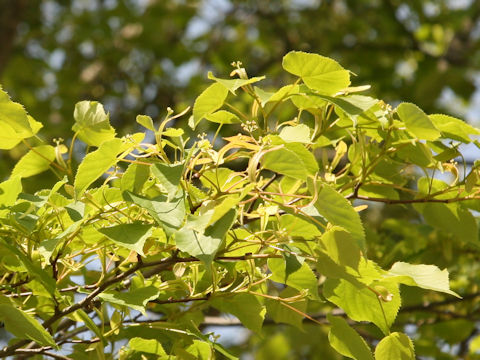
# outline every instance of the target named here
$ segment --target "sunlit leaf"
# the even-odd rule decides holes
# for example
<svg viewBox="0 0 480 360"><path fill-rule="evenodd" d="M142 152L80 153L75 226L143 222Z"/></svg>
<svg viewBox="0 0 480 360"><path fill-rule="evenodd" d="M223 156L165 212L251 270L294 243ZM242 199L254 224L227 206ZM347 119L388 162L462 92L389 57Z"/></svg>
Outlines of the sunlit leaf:
<svg viewBox="0 0 480 360"><path fill-rule="evenodd" d="M375 360L415 360L415 356L413 344L409 337L402 333L394 332L384 338L380 341L376 347L375 352Z"/></svg>
<svg viewBox="0 0 480 360"><path fill-rule="evenodd" d="M90 185L101 176L117 162L117 156L122 148L122 139L115 138L111 140L103 142L98 149L91 153L87 154L79 166L75 178L74 184L76 196L81 196L88 187Z"/></svg>
<svg viewBox="0 0 480 360"><path fill-rule="evenodd" d="M91 146L100 146L104 141L112 140L115 136L116 132L111 126L109 120L109 114L105 113L103 105L95 101L82 101L76 104L74 114L75 123L72 130L78 133L78 138Z"/></svg>
<svg viewBox="0 0 480 360"><path fill-rule="evenodd" d="M403 121L409 131L420 139L429 140L435 140L441 136L440 131L423 111L415 105L410 103L401 103L397 108L397 113L401 121Z"/></svg>
<svg viewBox="0 0 480 360"><path fill-rule="evenodd" d="M49 169L51 164L55 159L55 148L50 145L42 145L33 148L28 152L18 161L13 170L11 175L12 177L17 176L24 178L25 177L29 177L40 173L45 171Z"/></svg>
<svg viewBox="0 0 480 360"><path fill-rule="evenodd" d="M318 91L323 94L332 95L345 88L350 85L350 73L332 59L320 55L296 51L293 51L284 56L282 65L285 70L302 78L306 85L311 88Z"/></svg>
<svg viewBox="0 0 480 360"><path fill-rule="evenodd" d="M427 265L423 264L415 265L402 262L396 262L388 272L389 280L411 286L417 286L426 289L442 292L459 297L459 295L449 289L449 275L447 269L441 270L433 265Z"/></svg>
<svg viewBox="0 0 480 360"><path fill-rule="evenodd" d="M222 106L227 96L228 92L227 88L221 84L215 82L202 92L197 98L194 104L193 111L193 124L195 128L201 120L208 115L212 114Z"/></svg>

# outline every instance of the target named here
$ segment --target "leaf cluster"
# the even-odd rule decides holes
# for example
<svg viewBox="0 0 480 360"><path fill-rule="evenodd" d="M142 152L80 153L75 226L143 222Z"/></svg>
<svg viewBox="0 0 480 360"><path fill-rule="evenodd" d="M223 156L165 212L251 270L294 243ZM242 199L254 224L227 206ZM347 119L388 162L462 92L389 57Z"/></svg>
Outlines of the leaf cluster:
<svg viewBox="0 0 480 360"><path fill-rule="evenodd" d="M69 358L82 359L86 351L101 359L179 358L184 359L236 358L217 341L217 336L203 332L213 314L232 314L250 331L261 334L269 322L285 323L303 330L305 320L329 329L328 341L339 354L356 359L415 359L413 343L402 329L393 329L402 305L401 285L443 293L454 299L460 296L450 289L448 271L431 264L420 264L402 259L387 262L379 260L369 239L368 221L359 213L375 204L410 206L433 228L457 238L466 246L477 247L478 225L471 210L478 210L479 178L477 163L462 175L459 165L451 161L461 156L460 145L469 143L480 131L455 118L440 114L428 115L412 103L401 103L395 108L377 99L361 94L368 86L351 87L351 73L332 59L311 53L289 52L283 59L283 68L293 76L293 82L275 90L259 87L264 77L249 77L240 63L234 63L233 80L208 76L213 82L196 99L188 121L193 130L206 121L219 125L215 133L189 138L184 129L169 126L189 113L189 109L175 115L169 108L166 117L158 122L142 114L135 120L146 130L118 137L101 103L82 101L75 106L73 134L68 146L59 141L53 146L36 136L42 126L4 92L0 93L1 148L9 150L22 143L30 149L15 165L9 178L0 184L0 319L14 338L0 351L0 355L52 356L69 351ZM58 183L32 194L22 192L22 180L49 170L58 175ZM87 150L76 167L73 159L81 141ZM223 127L237 127L238 135L219 138ZM439 172L452 175L449 183L434 176ZM145 142L145 133L153 134L154 143ZM114 344L126 343L118 352Z"/></svg>

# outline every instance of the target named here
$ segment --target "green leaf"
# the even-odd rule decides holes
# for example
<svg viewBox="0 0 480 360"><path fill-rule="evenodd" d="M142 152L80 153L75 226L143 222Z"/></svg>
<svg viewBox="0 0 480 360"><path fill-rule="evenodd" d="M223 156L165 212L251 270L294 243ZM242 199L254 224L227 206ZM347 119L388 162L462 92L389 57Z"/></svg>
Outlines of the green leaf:
<svg viewBox="0 0 480 360"><path fill-rule="evenodd" d="M17 176L24 178L32 176L43 172L49 169L50 165L55 159L55 147L48 145L42 145L33 148L26 153L17 163L14 168L11 175L12 177Z"/></svg>
<svg viewBox="0 0 480 360"><path fill-rule="evenodd" d="M249 78L250 79L242 79L238 78L232 79L225 79L217 78L211 73L213 72L208 72L208 79L214 80L218 83L223 85L229 91L234 95L236 90L241 87L250 84L255 83L264 79L265 79L265 76Z"/></svg>
<svg viewBox="0 0 480 360"><path fill-rule="evenodd" d="M345 319L328 314L327 318L331 325L331 328L328 335L331 346L339 353L344 356L346 356L356 360L373 360L372 352L365 341L354 329L350 327Z"/></svg>
<svg viewBox="0 0 480 360"><path fill-rule="evenodd" d="M480 130L471 126L466 122L448 115L440 114L429 115L430 119L437 128L446 136L452 139L467 143L471 143L470 135L480 135Z"/></svg>
<svg viewBox="0 0 480 360"><path fill-rule="evenodd" d="M284 323L289 324L296 327L301 330L303 330L303 321L304 317L290 308L286 306L282 305L281 301L271 299L267 299L266 302L267 314L277 323ZM304 299L294 302L288 302L288 305L298 310L303 313L306 313L307 309L307 301ZM282 298L288 298L298 296L299 292L290 287L288 287L282 291L279 296Z"/></svg>
<svg viewBox="0 0 480 360"><path fill-rule="evenodd" d="M270 258L267 262L269 268L272 274L271 280L277 282L285 284L300 291L309 290L309 296L315 299L318 299L318 281L310 267L305 263L299 265L296 271L291 272L291 270L287 269L287 262L285 259L277 258Z"/></svg>
<svg viewBox="0 0 480 360"><path fill-rule="evenodd" d="M285 70L297 76L301 77L305 84L310 88L323 94L332 95L345 88L350 85L350 75L348 70L346 70L334 60L320 55L296 51L292 51L285 55L283 59L282 65Z"/></svg>
<svg viewBox="0 0 480 360"><path fill-rule="evenodd" d="M315 175L318 171L318 165L312 153L307 150L301 143L290 143L282 146L281 148L265 153L262 159L262 163L263 167L281 174L305 181L309 175Z"/></svg>
<svg viewBox="0 0 480 360"><path fill-rule="evenodd" d="M380 328L384 334L388 334L389 330L395 319L401 304L401 299L397 284L390 282L377 282L375 286L381 286L387 289L392 296L391 301L384 301L378 298L376 294L366 287L360 288L343 279L327 279L324 284L323 293L326 299L343 309L348 316L353 320L358 321L368 321L372 322Z"/></svg>
<svg viewBox="0 0 480 360"><path fill-rule="evenodd" d="M159 357L163 357L168 358L168 356L159 341L155 339L145 339L138 337L130 339L129 344L128 343L130 349L136 352L151 354L155 355Z"/></svg>
<svg viewBox="0 0 480 360"><path fill-rule="evenodd" d="M290 214L284 214L280 218L279 226L284 229L287 234L292 237L300 237L306 240L310 240L315 238L321 236L321 233L316 226L312 223L298 216Z"/></svg>
<svg viewBox="0 0 480 360"><path fill-rule="evenodd" d="M306 85L303 84L299 86L297 84L298 89L297 93L293 93L290 97L292 102L297 108L302 109L314 109L315 112L322 108L326 106L327 104L326 100L322 99L317 93L310 90Z"/></svg>
<svg viewBox="0 0 480 360"><path fill-rule="evenodd" d="M123 193L125 200L132 202L147 210L148 212L157 223L162 226L168 237L175 232L182 224L185 216L185 207L183 193L170 201L169 202L165 196L161 196L151 199L137 195L136 195L128 191Z"/></svg>
<svg viewBox="0 0 480 360"><path fill-rule="evenodd" d="M75 123L72 128L72 130L78 133L78 138L90 146L97 146L97 147L106 141L112 140L116 134L115 130L111 126L109 120L109 114L105 113L103 105L95 101L81 101L76 104L74 114Z"/></svg>
<svg viewBox="0 0 480 360"><path fill-rule="evenodd" d="M422 208L418 206L427 223L441 230L452 234L460 240L478 247L478 226L475 218L468 209L457 203L444 204L442 203L427 203Z"/></svg>
<svg viewBox="0 0 480 360"><path fill-rule="evenodd" d="M426 327L430 328L435 336L440 338L444 340L449 344L453 345L458 344L470 338L472 334L476 327L474 322L469 318L462 319L462 318L455 319L444 321L439 321L435 323L431 324L424 324L421 329L422 333Z"/></svg>
<svg viewBox="0 0 480 360"><path fill-rule="evenodd" d="M184 164L172 164L154 163L151 168L152 173L158 180L160 184L166 189L167 193L167 197L168 201L175 197L178 189L183 172Z"/></svg>
<svg viewBox="0 0 480 360"><path fill-rule="evenodd" d="M408 130L413 134L420 139L434 141L442 135L439 130L424 112L414 104L410 103L401 103L396 110L400 120L404 122Z"/></svg>
<svg viewBox="0 0 480 360"><path fill-rule="evenodd" d="M128 249L133 250L139 254L139 255L144 256L143 249L146 240L151 236L152 230L152 225L144 224L137 222L117 225L109 227L105 227L98 229L99 232L105 235L117 244Z"/></svg>
<svg viewBox="0 0 480 360"><path fill-rule="evenodd" d="M321 242L326 252L335 263L342 266L347 266L358 271L361 255L360 249L350 233L339 227L333 227L323 234L321 238Z"/></svg>
<svg viewBox="0 0 480 360"><path fill-rule="evenodd" d="M300 91L300 86L295 84L291 84L282 87L274 93L270 97L267 102L274 102L283 101L299 93Z"/></svg>
<svg viewBox="0 0 480 360"><path fill-rule="evenodd" d="M310 134L310 128L304 124L300 124L296 126L287 126L283 127L279 135L284 141L288 143L293 142L297 142L307 144L309 144L311 139Z"/></svg>
<svg viewBox="0 0 480 360"><path fill-rule="evenodd" d="M40 253L45 259L49 261L57 245L61 242L63 242L66 237L78 229L80 225L80 220L82 220L81 215L79 221L72 224L64 231L57 235L53 238L41 241L40 245L38 249Z"/></svg>
<svg viewBox="0 0 480 360"><path fill-rule="evenodd" d="M203 228L198 228L197 224L191 224L187 221L183 228L174 234L177 247L182 251L194 256L208 264L214 259L216 253L224 242L226 234L235 221L237 214L235 209L230 209L226 214L212 225L207 227L203 233ZM200 216L200 220L204 220L205 226L209 219L210 218L204 219ZM198 220L198 217L193 218Z"/></svg>
<svg viewBox="0 0 480 360"><path fill-rule="evenodd" d="M144 184L148 179L150 175L150 166L142 164L138 164L132 163L128 167L122 176L120 186L121 191L129 191L135 193L139 193L141 190Z"/></svg>
<svg viewBox="0 0 480 360"><path fill-rule="evenodd" d="M38 265L30 260L23 252L13 245L6 242L2 242L1 246L3 246L11 253L19 259L26 269L31 276L37 279L43 286L48 293L52 295L56 293L56 282L54 278Z"/></svg>
<svg viewBox="0 0 480 360"><path fill-rule="evenodd" d="M162 132L162 136L175 137L179 137L183 135L184 134L184 130L180 128L168 128Z"/></svg>
<svg viewBox="0 0 480 360"><path fill-rule="evenodd" d="M410 264L403 262L396 262L388 272L388 276L389 281L396 281L396 282L411 286L417 286L421 288L442 292L461 298L460 296L449 289L449 275L447 269L441 270L437 266L421 264L417 265Z"/></svg>
<svg viewBox="0 0 480 360"><path fill-rule="evenodd" d="M236 115L228 111L222 110L220 110L206 116L205 118L209 121L216 123L223 124L230 124L239 123L242 121Z"/></svg>
<svg viewBox="0 0 480 360"><path fill-rule="evenodd" d="M213 113L222 106L228 94L228 90L223 85L218 83L214 83L202 92L197 98L194 104L193 111L193 127L195 128L202 119L209 115Z"/></svg>
<svg viewBox="0 0 480 360"><path fill-rule="evenodd" d="M194 340L192 345L188 346L186 350L189 354L193 355L195 360L209 360L213 358L214 358L213 351L211 344L208 342L198 340Z"/></svg>
<svg viewBox="0 0 480 360"><path fill-rule="evenodd" d="M38 321L30 315L19 309L9 304L2 303L0 306L0 320L4 322L6 330L15 336L21 339L30 339L43 346L50 346L57 348L56 344L53 338L44 327L42 327Z"/></svg>
<svg viewBox="0 0 480 360"><path fill-rule="evenodd" d="M89 329L103 341L105 341L102 331L100 329L95 323L92 319L84 310L80 309L77 309L70 317L77 321L82 321L88 329Z"/></svg>
<svg viewBox="0 0 480 360"><path fill-rule="evenodd" d="M32 129L33 135L37 134L39 130L43 128L43 124L37 121L31 116L27 114L28 122L29 120L30 128Z"/></svg>
<svg viewBox="0 0 480 360"><path fill-rule="evenodd" d="M409 337L402 333L394 332L384 338L380 341L376 347L375 352L375 360L415 360L415 354L413 344Z"/></svg>
<svg viewBox="0 0 480 360"><path fill-rule="evenodd" d="M154 132L156 131L154 126L153 121L151 117L146 115L137 115L136 120L137 123L141 125L147 129L152 131Z"/></svg>
<svg viewBox="0 0 480 360"><path fill-rule="evenodd" d="M22 105L12 101L11 100L6 92L0 87L0 149L10 149L17 145L23 139L33 136L40 127L36 126L35 132L31 125L37 123L32 119L31 121Z"/></svg>
<svg viewBox="0 0 480 360"><path fill-rule="evenodd" d="M317 94L312 94L335 105L350 116L356 116L361 114L372 107L379 102L378 100L367 96L359 95L353 95L338 97L334 97Z"/></svg>
<svg viewBox="0 0 480 360"><path fill-rule="evenodd" d="M219 204L214 207L213 213L208 222L207 226L211 225L217 221L221 218L228 212L232 209L235 209L236 205L242 200L243 196L235 195L230 195L232 196L227 196L223 198L221 202L219 202Z"/></svg>
<svg viewBox="0 0 480 360"><path fill-rule="evenodd" d="M337 225L348 231L357 242L358 246L365 252L365 232L359 214L354 209L350 202L344 198L341 194L328 185L325 185L319 190L317 199L314 205L318 212L334 225ZM309 184L310 192L314 191L313 184Z"/></svg>
<svg viewBox="0 0 480 360"><path fill-rule="evenodd" d="M7 207L11 206L11 205L15 204L16 200L17 200L18 196L22 190L22 185L20 177L16 176L17 177L11 177L7 180L1 183L0 184L0 208Z"/></svg>
<svg viewBox="0 0 480 360"><path fill-rule="evenodd" d="M275 92L269 92L262 89L256 86L254 86L254 91L260 101L262 107L263 107L267 104L274 93Z"/></svg>
<svg viewBox="0 0 480 360"><path fill-rule="evenodd" d="M265 315L266 311L265 307L261 305L261 304L255 295L245 293L235 294L236 295L225 297L226 296L216 297L211 301L211 305L221 311L232 314L240 320L245 327L255 332L260 333Z"/></svg>
<svg viewBox="0 0 480 360"><path fill-rule="evenodd" d="M75 194L77 197L81 196L88 187L90 185L102 175L117 162L117 155L122 151L122 139L114 138L101 144L98 149L86 155L82 162L80 164L77 171L74 182Z"/></svg>
<svg viewBox="0 0 480 360"><path fill-rule="evenodd" d="M160 291L156 287L152 286L146 286L124 293L125 292L111 291L101 293L97 296L106 301L115 304L128 307L134 310L136 310L146 315L145 308L148 302L156 299L159 295Z"/></svg>

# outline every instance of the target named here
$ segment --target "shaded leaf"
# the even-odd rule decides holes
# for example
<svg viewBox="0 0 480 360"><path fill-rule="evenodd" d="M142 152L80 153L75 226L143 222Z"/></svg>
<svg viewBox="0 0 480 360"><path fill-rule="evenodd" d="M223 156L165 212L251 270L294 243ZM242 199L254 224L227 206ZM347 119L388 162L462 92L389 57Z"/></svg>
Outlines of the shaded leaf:
<svg viewBox="0 0 480 360"><path fill-rule="evenodd" d="M148 179L150 175L150 168L148 165L131 163L128 167L122 176L120 186L121 191L129 191L134 193L138 193L142 188L144 184Z"/></svg>
<svg viewBox="0 0 480 360"><path fill-rule="evenodd" d="M354 209L350 202L344 198L341 194L328 185L325 185L319 190L317 199L314 205L318 212L334 225L337 225L348 231L357 242L358 245L364 252L365 248L365 232L359 214ZM313 190L313 184L309 184L309 188L312 193Z"/></svg>
<svg viewBox="0 0 480 360"><path fill-rule="evenodd" d="M286 306L282 305L281 301L271 299L267 299L266 302L267 314L277 323L284 323L292 325L296 327L301 330L303 330L303 321L304 317L290 308ZM307 309L307 302L304 298L303 300L292 302L288 301L288 305L298 310L303 313L306 313ZM288 287L282 291L279 296L282 298L287 298L296 296L300 293L292 288Z"/></svg>
<svg viewBox="0 0 480 360"><path fill-rule="evenodd" d="M152 286L148 286L140 288L124 293L116 291L108 291L100 294L97 296L106 301L115 304L125 306L143 313L145 316L145 308L148 302L157 298L160 292L156 287Z"/></svg>
<svg viewBox="0 0 480 360"><path fill-rule="evenodd" d="M168 202L166 196L161 196L151 199L137 195L128 191L123 193L125 200L132 202L147 210L148 212L157 223L162 226L168 237L175 232L183 223L185 215L185 206L183 194L180 195Z"/></svg>
<svg viewBox="0 0 480 360"><path fill-rule="evenodd" d="M48 346L57 347L53 338L44 327L42 327L38 321L30 315L10 304L0 303L0 320L5 323L6 330L15 336L21 339L29 339L34 341L43 346Z"/></svg>
<svg viewBox="0 0 480 360"><path fill-rule="evenodd" d="M364 339L352 328L350 327L345 319L328 314L327 318L331 324L331 328L328 335L329 340L332 347L343 356L346 356L356 360L373 360L372 353Z"/></svg>
<svg viewBox="0 0 480 360"><path fill-rule="evenodd" d="M128 344L130 349L136 352L151 354L158 356L166 357L167 358L168 356L159 341L154 339L144 339L139 337L135 337L130 340Z"/></svg>
<svg viewBox="0 0 480 360"><path fill-rule="evenodd" d="M214 259L216 253L224 242L225 237L227 232L234 223L237 214L235 209L230 209L226 214L212 225L207 227L203 233L203 228L195 229L197 227L187 222L182 229L175 233L175 239L177 247L182 251L194 256L208 264ZM208 222L208 218L205 220Z"/></svg>
<svg viewBox="0 0 480 360"><path fill-rule="evenodd" d="M142 256L144 256L143 249L145 242L152 232L152 226L148 224L144 224L137 222L117 225L109 227L103 227L97 230L106 236L117 244L128 249L133 250Z"/></svg>
<svg viewBox="0 0 480 360"><path fill-rule="evenodd" d="M261 305L261 304L255 295L245 293L241 293L226 297L223 296L214 298L211 302L212 306L223 312L226 312L234 315L241 321L244 326L253 331L260 333L264 319L266 311L265 307Z"/></svg>
<svg viewBox="0 0 480 360"><path fill-rule="evenodd" d="M184 164L172 164L154 163L151 168L152 173L158 180L161 185L167 190L167 196L168 202L175 197L183 172Z"/></svg>
<svg viewBox="0 0 480 360"><path fill-rule="evenodd" d="M397 284L389 282L376 282L377 286L384 286L392 295L392 300L387 302L380 300L375 293L366 287L360 289L356 286L345 280L339 279L327 279L324 284L323 293L326 299L343 309L350 319L357 321L367 321L372 322L380 328L384 334L388 334L390 327L393 323L400 307L401 301L400 295Z"/></svg>
<svg viewBox="0 0 480 360"><path fill-rule="evenodd" d="M272 273L271 280L288 285L300 291L308 290L311 297L318 300L318 281L310 267L305 263L301 264L296 270L292 272L287 271L287 263L285 259L275 258L268 259L268 266Z"/></svg>

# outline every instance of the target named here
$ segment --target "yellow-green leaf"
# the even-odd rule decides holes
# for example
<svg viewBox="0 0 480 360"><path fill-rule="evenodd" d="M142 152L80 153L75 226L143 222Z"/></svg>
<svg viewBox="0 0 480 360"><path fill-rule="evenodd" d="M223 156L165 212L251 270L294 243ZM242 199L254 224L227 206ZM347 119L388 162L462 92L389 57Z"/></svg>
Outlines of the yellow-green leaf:
<svg viewBox="0 0 480 360"><path fill-rule="evenodd" d="M75 193L77 197L82 195L87 188L96 180L100 177L111 167L117 163L117 155L122 151L122 139L114 138L101 144L97 150L87 154L79 166L75 178L74 183Z"/></svg>
<svg viewBox="0 0 480 360"><path fill-rule="evenodd" d="M214 83L202 92L197 98L194 104L193 111L193 126L196 127L200 121L208 115L212 114L222 106L227 96L228 92L226 87L219 83Z"/></svg>
<svg viewBox="0 0 480 360"><path fill-rule="evenodd" d="M331 346L342 355L357 360L373 360L372 353L364 339L352 328L348 324L346 320L342 318L328 314L327 318L331 325L331 328L328 335Z"/></svg>
<svg viewBox="0 0 480 360"><path fill-rule="evenodd" d="M24 178L32 176L43 172L49 169L50 165L55 159L55 148L50 145L42 145L33 148L26 153L17 163L14 168L11 175L12 177L17 176Z"/></svg>
<svg viewBox="0 0 480 360"><path fill-rule="evenodd" d="M15 336L21 339L29 339L34 341L40 345L47 346L57 347L53 338L47 331L35 318L12 305L2 303L0 306L0 320L4 322L6 330Z"/></svg>
<svg viewBox="0 0 480 360"><path fill-rule="evenodd" d="M109 115L104 110L103 105L95 101L81 101L75 105L74 115L75 123L72 128L72 130L78 133L78 138L91 146L99 146L104 142L113 139L115 136L115 131L111 126L109 120Z"/></svg>
<svg viewBox="0 0 480 360"><path fill-rule="evenodd" d="M350 84L350 73L334 60L320 55L297 51L293 51L284 56L282 64L284 69L289 72L300 77L308 87L323 94L329 95L333 95L339 91L347 88Z"/></svg>
<svg viewBox="0 0 480 360"><path fill-rule="evenodd" d="M394 332L384 338L380 341L376 347L375 352L375 360L415 360L415 354L413 344L410 338L406 335L398 332Z"/></svg>
<svg viewBox="0 0 480 360"><path fill-rule="evenodd" d="M425 113L417 106L411 103L401 103L397 108L397 113L401 121L403 121L408 130L414 135L420 139L434 141L442 135L438 129Z"/></svg>

